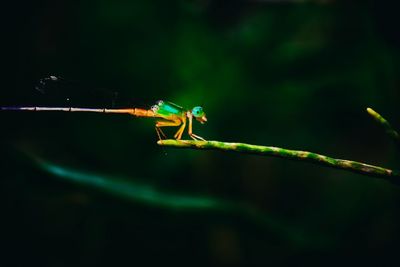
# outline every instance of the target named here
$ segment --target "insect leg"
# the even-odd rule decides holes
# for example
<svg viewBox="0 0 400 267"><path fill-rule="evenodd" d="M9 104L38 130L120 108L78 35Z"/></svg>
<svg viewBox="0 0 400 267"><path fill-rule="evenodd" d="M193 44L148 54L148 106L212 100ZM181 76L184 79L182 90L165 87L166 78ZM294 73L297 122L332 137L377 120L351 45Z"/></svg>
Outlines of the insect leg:
<svg viewBox="0 0 400 267"><path fill-rule="evenodd" d="M197 135L193 134L192 127L192 123L193 119L192 116L189 116L189 120L188 133L191 138L195 140L200 140L205 141L205 139Z"/></svg>
<svg viewBox="0 0 400 267"><path fill-rule="evenodd" d="M186 120L185 116L182 120L182 124L178 131L175 133L174 138L178 140L180 140L184 131L184 130L186 126Z"/></svg>
<svg viewBox="0 0 400 267"><path fill-rule="evenodd" d="M166 136L162 131L160 128L161 127L170 127L177 126L181 125L182 121L177 119L176 120L170 121L157 121L156 124L156 130L159 136L159 137L161 141L160 134L160 132L162 136L166 138Z"/></svg>

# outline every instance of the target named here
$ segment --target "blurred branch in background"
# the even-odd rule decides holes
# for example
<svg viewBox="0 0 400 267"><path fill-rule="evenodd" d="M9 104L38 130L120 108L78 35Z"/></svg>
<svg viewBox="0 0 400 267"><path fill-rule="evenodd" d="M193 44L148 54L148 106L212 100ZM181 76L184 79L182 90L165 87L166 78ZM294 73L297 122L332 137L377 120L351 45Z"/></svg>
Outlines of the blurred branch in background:
<svg viewBox="0 0 400 267"><path fill-rule="evenodd" d="M225 216L238 215L267 231L274 233L281 239L285 240L289 243L300 246L307 245L328 246L334 241L320 234L313 234L298 227L291 226L247 204L210 197L204 196L193 196L159 190L151 185L141 184L125 179L117 179L98 174L88 173L77 170L64 167L48 162L25 151L29 158L33 160L38 167L51 174L64 180L97 189L116 196L148 206L156 207L171 212L186 212L205 213L216 212L220 215Z"/></svg>
<svg viewBox="0 0 400 267"><path fill-rule="evenodd" d="M367 108L367 112L371 115L374 120L383 127L385 131L395 142L399 147L400 145L400 137L397 131L393 129L389 122L378 113L371 108Z"/></svg>
<svg viewBox="0 0 400 267"><path fill-rule="evenodd" d="M355 161L334 158L311 152L305 151L291 150L278 147L253 145L242 143L232 143L216 141L204 141L182 140L159 140L158 145L182 148L207 149L227 151L278 157L296 160L307 161L312 163L349 171L365 175L372 176L389 180L398 184L398 181L392 178L400 178L400 172L395 170L388 169L381 167ZM384 118L370 108L366 110L376 121L382 125L390 136L398 142L399 140L399 135Z"/></svg>

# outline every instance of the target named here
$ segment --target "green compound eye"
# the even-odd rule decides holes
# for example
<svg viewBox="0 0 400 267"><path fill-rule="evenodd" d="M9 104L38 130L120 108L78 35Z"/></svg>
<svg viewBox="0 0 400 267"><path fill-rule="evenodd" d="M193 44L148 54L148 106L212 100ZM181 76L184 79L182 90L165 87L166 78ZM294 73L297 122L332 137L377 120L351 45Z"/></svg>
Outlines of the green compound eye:
<svg viewBox="0 0 400 267"><path fill-rule="evenodd" d="M200 117L204 116L204 112L202 108L203 107L197 106L193 108L192 111L193 116L198 117Z"/></svg>

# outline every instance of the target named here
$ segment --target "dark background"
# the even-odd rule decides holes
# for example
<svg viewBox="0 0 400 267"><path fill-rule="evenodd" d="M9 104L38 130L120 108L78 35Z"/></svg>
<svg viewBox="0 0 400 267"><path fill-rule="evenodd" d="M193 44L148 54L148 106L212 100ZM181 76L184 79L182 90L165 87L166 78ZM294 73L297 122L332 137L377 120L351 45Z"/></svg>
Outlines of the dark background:
<svg viewBox="0 0 400 267"><path fill-rule="evenodd" d="M355 160L392 168L400 168L398 150L381 128L368 117L364 109L370 105L400 129L399 88L399 16L394 4L386 1L247 1L243 0L107 1L19 1L2 6L2 71L0 97L0 105L112 107L134 106L149 107L158 99L165 99L186 107L203 105L209 120L206 125L194 124L195 133L209 140L232 141L312 151L335 157ZM1 112L1 177L0 182L1 242L0 265L6 266L105 266L182 263L191 264L266 264L278 266L317 264L397 264L400 241L400 189L387 181L304 163L264 157L208 151L180 150L158 147L153 121L122 115ZM34 89L40 79L51 75L62 76L65 80ZM202 208L195 207L181 196L218 203ZM103 181L123 182L120 187ZM48 165L38 164L41 159Z"/></svg>

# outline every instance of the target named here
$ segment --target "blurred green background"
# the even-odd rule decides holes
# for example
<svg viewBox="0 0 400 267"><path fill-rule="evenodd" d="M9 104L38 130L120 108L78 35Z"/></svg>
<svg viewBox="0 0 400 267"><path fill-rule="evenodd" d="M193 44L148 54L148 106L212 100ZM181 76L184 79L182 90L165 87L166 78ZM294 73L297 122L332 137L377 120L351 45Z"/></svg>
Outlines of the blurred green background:
<svg viewBox="0 0 400 267"><path fill-rule="evenodd" d="M335 157L355 160L392 168L400 168L398 150L384 132L367 115L364 109L370 105L400 129L399 88L399 18L395 6L387 1L253 1L249 0L99 1L20 1L3 6L2 24L3 64L0 105L28 105L104 107L133 105L149 107L157 100L165 99L186 107L203 105L209 120L206 125L194 124L195 133L209 140L232 141L312 151ZM157 146L153 120L119 115L1 112L1 170L0 189L2 266L109 266L166 263L207 264L268 264L276 266L301 265L311 263L336 265L354 261L368 265L396 262L400 241L400 188L385 181L337 170L287 160L209 151L177 150ZM38 80L49 75L61 76L74 82L45 86L45 95L35 89Z"/></svg>

